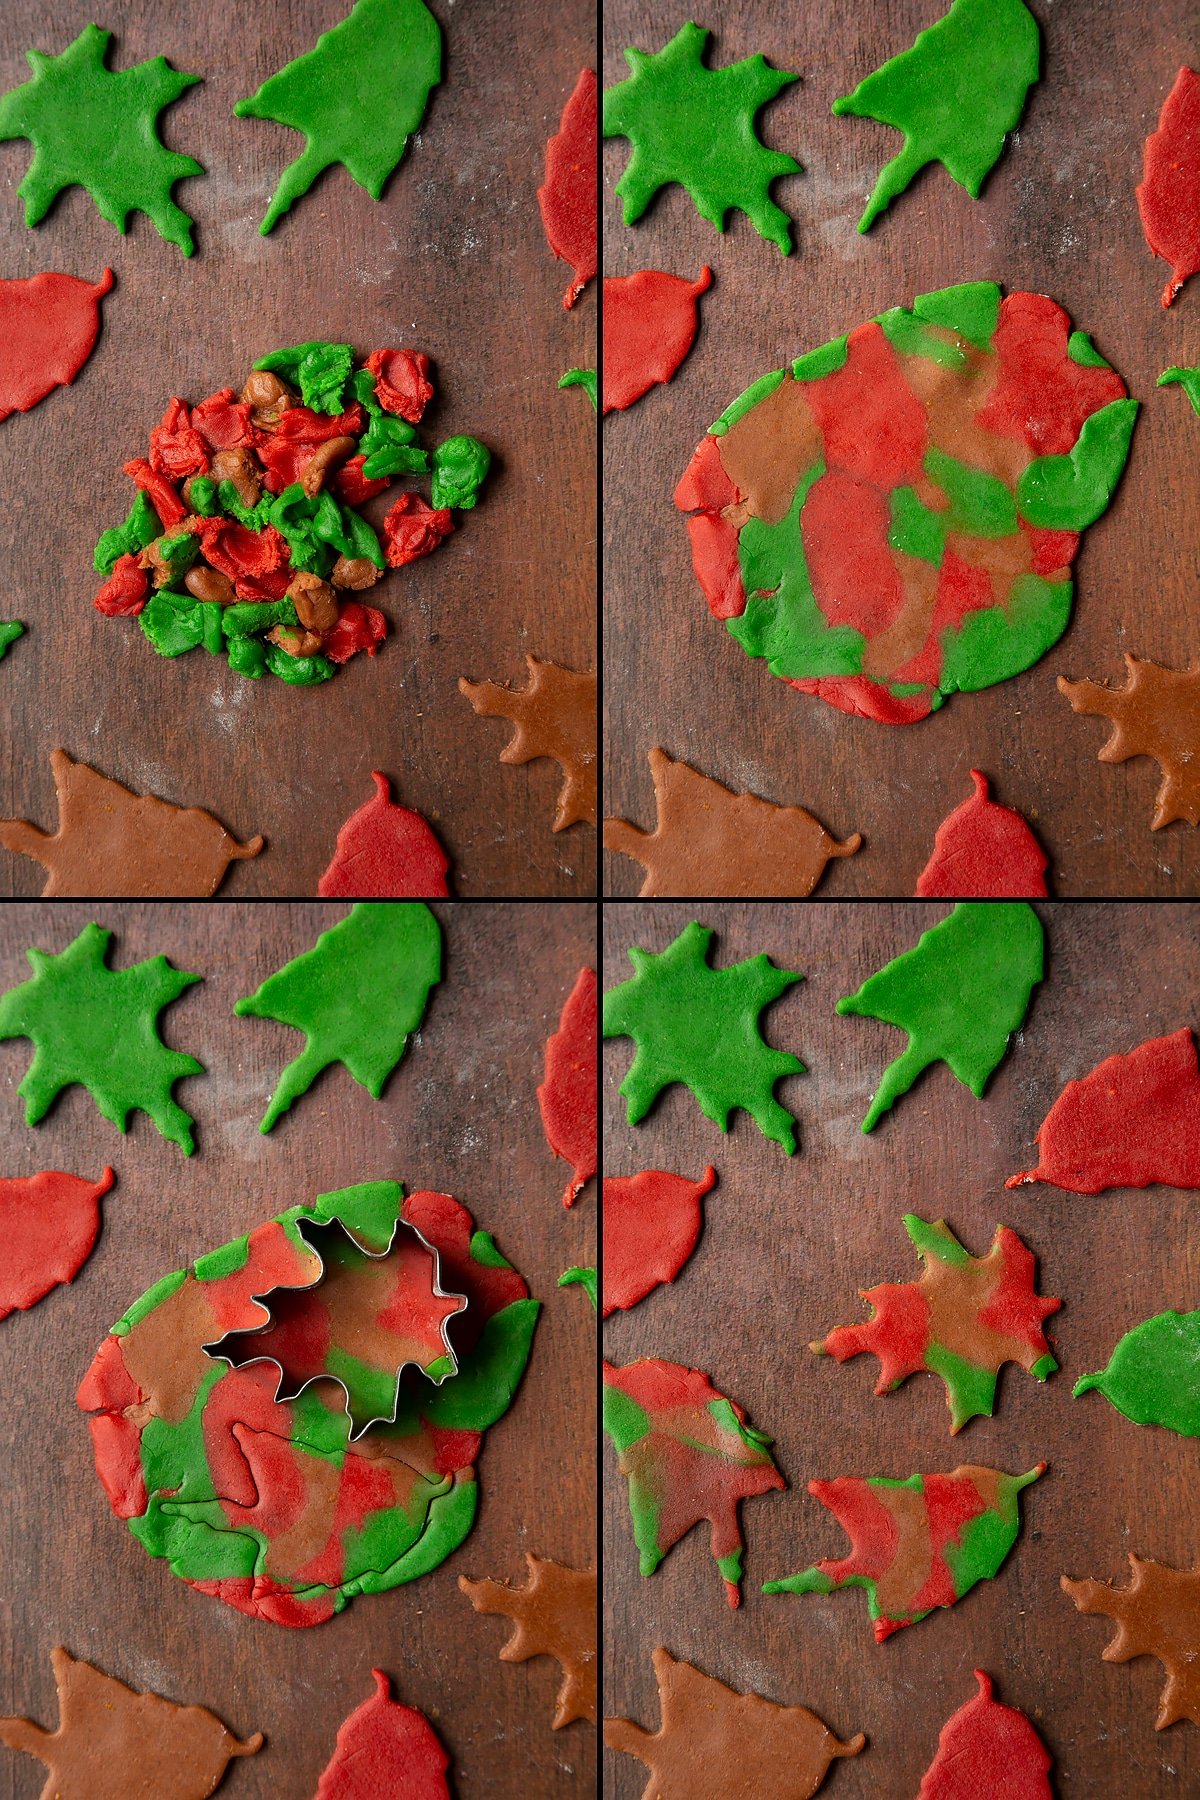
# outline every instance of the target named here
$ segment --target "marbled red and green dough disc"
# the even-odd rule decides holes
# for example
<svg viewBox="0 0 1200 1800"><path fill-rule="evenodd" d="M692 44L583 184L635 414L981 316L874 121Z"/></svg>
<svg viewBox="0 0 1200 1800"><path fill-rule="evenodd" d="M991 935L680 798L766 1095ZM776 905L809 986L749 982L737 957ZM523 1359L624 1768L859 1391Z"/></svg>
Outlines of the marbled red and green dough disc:
<svg viewBox="0 0 1200 1800"><path fill-rule="evenodd" d="M1030 667L1058 640L1068 623L1072 597L1071 565L1083 530L1106 509L1125 463L1136 409L1121 379L1052 299L1023 291L1002 297L994 283L970 283L917 297L912 311L898 307L755 381L709 429L676 490L676 506L687 512L693 564L712 611L747 652L792 685L849 712L900 725L924 718L955 691L984 688Z"/></svg>
<svg viewBox="0 0 1200 1800"><path fill-rule="evenodd" d="M464 1540L473 1522L477 1496L474 1466L484 1431L507 1411L527 1362L539 1304L465 1208L450 1197L378 1181L325 1195L283 1214L155 1284L112 1329L79 1389L78 1402L91 1416L97 1471L114 1510L152 1556L167 1558L174 1574L245 1613L290 1626L319 1624L359 1594L386 1590L431 1571ZM410 1370L405 1374L395 1424L373 1425L351 1444L343 1390L319 1381L287 1403L273 1400L280 1371L268 1362L235 1369L205 1354L202 1345L263 1321L252 1295L313 1279L314 1256L297 1229L300 1219L339 1220L370 1251L386 1249L398 1216L415 1226L439 1252L443 1288L468 1297L468 1310L450 1326L460 1370L437 1388Z"/></svg>

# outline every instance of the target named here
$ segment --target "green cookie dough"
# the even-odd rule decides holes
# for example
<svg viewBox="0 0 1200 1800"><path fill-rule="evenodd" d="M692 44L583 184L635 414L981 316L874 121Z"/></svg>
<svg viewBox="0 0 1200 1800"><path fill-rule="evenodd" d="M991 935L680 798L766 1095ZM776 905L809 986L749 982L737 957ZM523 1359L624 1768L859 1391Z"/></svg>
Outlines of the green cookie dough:
<svg viewBox="0 0 1200 1800"><path fill-rule="evenodd" d="M1182 386L1192 407L1193 411L1200 415L1200 366L1192 367L1171 366L1158 377L1157 386L1178 384Z"/></svg>
<svg viewBox="0 0 1200 1800"><path fill-rule="evenodd" d="M62 190L76 184L87 189L102 216L124 233L131 210L148 215L158 233L188 256L192 255L191 220L171 199L171 189L179 179L204 173L199 162L166 149L157 135L157 115L202 77L173 70L162 55L126 70L112 71L105 66L112 34L90 23L59 56L48 56L34 49L25 53L34 77L0 97L0 141L25 137L34 145L34 156L18 190L29 227L38 224Z"/></svg>
<svg viewBox="0 0 1200 1800"><path fill-rule="evenodd" d="M1101 517L1111 500L1125 464L1139 403L1128 398L1111 402L1086 418L1070 454L1038 457L1023 470L1017 485L1018 510L1025 521L1037 528L1081 532Z"/></svg>
<svg viewBox="0 0 1200 1800"><path fill-rule="evenodd" d="M790 217L768 197L775 178L802 170L790 155L766 149L754 133L756 112L799 76L769 67L761 53L719 70L706 67L702 58L710 33L689 21L661 51L650 54L629 47L624 54L632 75L604 92L603 136L628 138L634 150L615 191L624 204L624 223L630 225L642 216L657 189L675 181L686 189L702 217L724 232L727 212L739 209L749 216L758 234L790 254Z"/></svg>
<svg viewBox="0 0 1200 1800"><path fill-rule="evenodd" d="M630 1036L637 1051L619 1091L628 1099L628 1120L633 1125L644 1117L663 1088L677 1081L689 1086L703 1113L727 1132L730 1112L739 1107L750 1113L765 1136L781 1144L787 1154L795 1154L795 1119L773 1096L774 1085L784 1075L804 1072L804 1065L796 1056L770 1048L759 1034L758 1017L763 1009L804 976L777 968L764 953L725 969L713 969L707 960L714 932L693 921L667 949L658 954L631 947L628 952L635 976L604 995L603 1037Z"/></svg>
<svg viewBox="0 0 1200 1800"><path fill-rule="evenodd" d="M2 659L11 645L24 633L25 627L20 621L0 621L0 659Z"/></svg>
<svg viewBox="0 0 1200 1800"><path fill-rule="evenodd" d="M1075 1397L1097 1388L1117 1410L1136 1423L1160 1425L1188 1437L1200 1437L1200 1310L1184 1314L1168 1310L1134 1327L1117 1343L1106 1370L1082 1377L1073 1389Z"/></svg>
<svg viewBox="0 0 1200 1800"><path fill-rule="evenodd" d="M379 201L385 181L404 156L409 136L420 128L431 91L441 80L441 31L423 0L359 0L341 23L320 36L315 46L269 78L254 95L236 103L235 116L269 119L304 133L306 149L284 172L259 230L265 236L326 168L340 162L358 185Z"/></svg>
<svg viewBox="0 0 1200 1800"><path fill-rule="evenodd" d="M146 490L139 489L130 511L120 526L110 528L102 532L95 547L93 567L106 576L111 576L120 557L126 554L136 555L162 534L162 524Z"/></svg>
<svg viewBox="0 0 1200 1800"><path fill-rule="evenodd" d="M557 385L561 389L577 386L583 387L589 398L594 410L598 412L597 372L592 369L576 368L568 371L560 378Z"/></svg>
<svg viewBox="0 0 1200 1800"><path fill-rule="evenodd" d="M836 1002L838 1015L854 1014L879 1019L907 1031L909 1046L885 1071L860 1129L868 1133L929 1065L940 1060L978 1097L1005 1053L1011 1034L1022 1025L1032 991L1044 973L1044 934L1038 915L1024 902L962 902L942 922L923 934L917 944L870 977L857 992Z"/></svg>
<svg viewBox="0 0 1200 1800"><path fill-rule="evenodd" d="M868 76L851 94L834 101L832 112L872 118L902 131L904 148L881 172L857 229L864 233L928 162L939 161L972 198L978 198L983 181L1003 150L1005 137L1019 122L1029 87L1038 79L1040 40L1036 22L1022 0L955 0L948 13L932 27L920 33L912 46Z"/></svg>
<svg viewBox="0 0 1200 1800"><path fill-rule="evenodd" d="M582 1286L587 1294L594 1310L598 1309L598 1270L593 1266L577 1266L567 1270L559 1277L558 1284L561 1287L576 1285Z"/></svg>
<svg viewBox="0 0 1200 1800"><path fill-rule="evenodd" d="M203 1072L203 1066L191 1056L168 1049L158 1035L157 1015L201 976L175 969L162 954L126 969L112 970L106 964L113 933L91 922L60 954L27 950L34 977L0 996L0 1039L29 1038L35 1046L34 1056L17 1092L26 1100L26 1122L33 1126L43 1118L61 1089L77 1083L87 1088L101 1113L125 1133L130 1111L144 1110L164 1137L180 1146L186 1155L193 1154L192 1119L171 1097L176 1080Z"/></svg>
<svg viewBox="0 0 1200 1800"><path fill-rule="evenodd" d="M458 435L445 440L435 448L432 454L432 504L435 509L454 507L468 510L474 507L491 462L490 452L481 441L466 435Z"/></svg>
<svg viewBox="0 0 1200 1800"><path fill-rule="evenodd" d="M409 1037L421 1024L431 989L441 978L441 930L435 917L424 903L358 903L345 918L318 938L316 945L268 978L253 995L237 1001L234 1014L274 1019L306 1033L305 1051L285 1068L259 1128L266 1134L327 1065L338 1062L378 1100L385 1080L403 1057Z"/></svg>

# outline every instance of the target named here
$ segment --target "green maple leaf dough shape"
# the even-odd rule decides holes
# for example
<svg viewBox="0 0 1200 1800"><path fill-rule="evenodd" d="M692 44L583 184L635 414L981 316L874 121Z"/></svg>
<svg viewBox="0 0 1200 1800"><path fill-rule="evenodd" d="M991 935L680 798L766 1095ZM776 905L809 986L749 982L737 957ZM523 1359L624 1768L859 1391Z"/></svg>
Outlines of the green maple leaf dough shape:
<svg viewBox="0 0 1200 1800"><path fill-rule="evenodd" d="M441 978L441 929L428 907L418 901L356 904L348 916L318 938L316 945L270 976L254 994L235 1003L234 1014L274 1019L306 1033L305 1051L284 1069L259 1129L266 1134L324 1068L338 1061L377 1100L386 1079L404 1055L409 1035L419 1028L431 990Z"/></svg>
<svg viewBox="0 0 1200 1800"><path fill-rule="evenodd" d="M893 200L902 193L925 164L938 160L973 199L978 197L983 181L1003 150L1005 137L1019 122L1029 87L1038 79L1040 42L1036 21L1021 0L955 0L948 13L933 26L919 34L913 45L869 75L852 93L833 102L833 113L869 117L903 132L905 148L882 169L857 229L864 233Z"/></svg>
<svg viewBox="0 0 1200 1800"><path fill-rule="evenodd" d="M24 633L25 627L21 621L0 621L0 658L1 660L13 643Z"/></svg>
<svg viewBox="0 0 1200 1800"><path fill-rule="evenodd" d="M1200 1437L1200 1386L1196 1372L1200 1365L1200 1310L1184 1314L1169 1310L1132 1328L1117 1344L1105 1370L1083 1376L1072 1390L1076 1397L1095 1388L1120 1412L1135 1423L1160 1425L1188 1437Z"/></svg>
<svg viewBox="0 0 1200 1800"><path fill-rule="evenodd" d="M1181 385L1194 412L1200 416L1200 366L1172 366L1163 372L1157 379L1157 386Z"/></svg>
<svg viewBox="0 0 1200 1800"><path fill-rule="evenodd" d="M615 191L624 204L624 221L628 226L641 217L656 190L675 181L685 188L702 216L723 232L728 211L746 212L760 236L790 254L790 217L769 198L769 187L778 176L801 171L801 165L788 154L768 150L755 135L756 112L799 76L769 67L761 53L720 69L706 68L702 57L710 32L688 22L662 50L651 55L630 47L624 53L632 75L605 91L603 102L603 136L628 138L634 150Z"/></svg>
<svg viewBox="0 0 1200 1800"><path fill-rule="evenodd" d="M191 1056L168 1049L158 1035L157 1014L202 976L175 969L162 954L126 969L114 970L106 965L113 933L91 922L60 954L27 950L34 977L0 996L0 1039L30 1038L36 1050L17 1092L26 1100L26 1122L33 1126L43 1118L61 1089L77 1083L88 1089L101 1113L125 1133L130 1111L145 1111L163 1136L193 1154L192 1119L172 1098L173 1084L184 1076L203 1073L203 1065Z"/></svg>
<svg viewBox="0 0 1200 1800"><path fill-rule="evenodd" d="M105 66L112 34L90 23L59 56L48 56L34 49L25 53L34 77L0 97L0 141L26 137L34 146L34 156L18 189L29 227L38 224L62 190L76 184L88 190L102 216L124 233L130 211L147 214L160 236L179 247L185 256L192 255L192 219L171 199L171 189L181 178L203 174L202 166L192 158L165 149L157 130L157 115L202 77L174 70L162 55L125 70L112 71Z"/></svg>
<svg viewBox="0 0 1200 1800"><path fill-rule="evenodd" d="M905 1052L885 1070L861 1128L868 1133L929 1065L940 1060L978 1097L1005 1053L1011 1033L1022 1025L1032 991L1044 974L1044 933L1036 912L1024 902L962 903L944 920L921 936L917 944L870 977L855 994L838 1000L836 1012L876 1018L907 1031L910 1040Z"/></svg>
<svg viewBox="0 0 1200 1800"><path fill-rule="evenodd" d="M764 953L725 969L713 969L707 960L714 932L693 921L662 953L631 947L628 952L635 976L604 995L603 1036L632 1036L637 1051L619 1091L628 1099L627 1118L632 1125L644 1117L662 1089L677 1081L689 1087L704 1114L727 1132L730 1112L739 1107L750 1113L765 1136L781 1144L788 1154L795 1153L795 1119L773 1096L774 1085L784 1075L804 1072L804 1065L796 1056L770 1048L759 1035L758 1018L761 1010L804 976L777 968Z"/></svg>
<svg viewBox="0 0 1200 1800"><path fill-rule="evenodd" d="M387 179L404 155L410 135L420 128L430 93L441 79L441 30L423 0L359 0L344 21L319 37L315 46L274 74L253 95L235 104L235 116L268 119L304 133L306 150L285 169L259 230L265 236L326 168L338 163L377 201Z"/></svg>

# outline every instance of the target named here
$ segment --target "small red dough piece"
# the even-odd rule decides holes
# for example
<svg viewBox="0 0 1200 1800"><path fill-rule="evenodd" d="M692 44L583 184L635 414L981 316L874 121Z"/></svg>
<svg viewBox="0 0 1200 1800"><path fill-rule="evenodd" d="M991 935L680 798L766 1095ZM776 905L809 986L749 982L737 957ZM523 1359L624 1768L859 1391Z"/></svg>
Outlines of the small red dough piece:
<svg viewBox="0 0 1200 1800"><path fill-rule="evenodd" d="M160 425L151 431L149 445L149 462L154 471L172 481L181 481L190 476L207 473L209 462L205 440L192 424L186 403L178 397L172 397Z"/></svg>
<svg viewBox="0 0 1200 1800"><path fill-rule="evenodd" d="M435 389L429 378L430 359L423 353L410 350L382 349L369 353L365 366L376 377L375 398L384 410L400 416L413 425L419 423Z"/></svg>
<svg viewBox="0 0 1200 1800"><path fill-rule="evenodd" d="M359 453L335 471L330 485L337 497L347 505L360 506L366 501L389 488L391 484L389 477L367 478L362 474L366 457Z"/></svg>
<svg viewBox="0 0 1200 1800"><path fill-rule="evenodd" d="M358 437L362 432L365 421L363 409L354 402L343 414L335 416L317 413L303 406L290 407L281 414L277 425L272 432L262 434L268 442L277 441L300 443L315 447L336 437L347 436Z"/></svg>
<svg viewBox="0 0 1200 1800"><path fill-rule="evenodd" d="M91 1253L100 1229L100 1199L113 1186L113 1170L106 1167L98 1183L58 1171L48 1171L29 1178L0 1179L0 1236L5 1248L0 1264L0 1321L15 1309L27 1310L59 1284L72 1281Z"/></svg>
<svg viewBox="0 0 1200 1800"><path fill-rule="evenodd" d="M787 684L802 692L815 695L836 708L853 716L873 719L885 724L904 724L916 722L928 716L932 709L927 695L894 696L885 685L864 676L800 678L785 678Z"/></svg>
<svg viewBox="0 0 1200 1800"><path fill-rule="evenodd" d="M563 1196L563 1206L570 1206L597 1167L598 1103L598 990L596 972L587 966L581 970L563 1008L558 1030L547 1039L545 1055L545 1077L537 1092L545 1135L552 1152L572 1165L574 1171Z"/></svg>
<svg viewBox="0 0 1200 1800"><path fill-rule="evenodd" d="M992 1680L983 1670L974 1670L980 1691L947 1721L940 1733L937 1755L922 1780L917 1800L1024 1800L1054 1800L1049 1778L1053 1760L1028 1717L1018 1710L1001 1704L993 1698Z"/></svg>
<svg viewBox="0 0 1200 1800"><path fill-rule="evenodd" d="M345 1720L338 1730L334 1756L319 1779L315 1800L441 1800L452 1800L445 1776L450 1759L429 1722L421 1712L392 1700L388 1675L376 1668L372 1670L377 1691Z"/></svg>
<svg viewBox="0 0 1200 1800"><path fill-rule="evenodd" d="M96 285L63 273L42 273L29 279L0 280L0 335L5 347L0 363L0 422L16 411L27 412L57 386L71 384L92 352L100 327L99 299L110 290L113 280L112 269L106 269Z"/></svg>
<svg viewBox="0 0 1200 1800"><path fill-rule="evenodd" d="M137 556L127 552L119 557L110 576L95 596L93 607L104 616L137 616L143 608L149 593L149 573L140 567Z"/></svg>
<svg viewBox="0 0 1200 1800"><path fill-rule="evenodd" d="M552 253L572 266L574 277L564 296L564 307L569 309L597 270L598 83L595 71L584 68L564 108L558 132L549 139L546 148L544 185L536 192L546 237Z"/></svg>
<svg viewBox="0 0 1200 1800"><path fill-rule="evenodd" d="M384 546L386 561L393 568L401 567L435 550L454 529L450 508L433 509L417 493L402 493L385 517L383 526Z"/></svg>
<svg viewBox="0 0 1200 1800"><path fill-rule="evenodd" d="M1144 174L1136 193L1145 238L1151 251L1169 263L1173 272L1162 294L1162 305L1167 308L1188 278L1200 270L1200 76L1186 65L1180 69L1160 114L1157 130L1147 138L1144 149Z"/></svg>
<svg viewBox="0 0 1200 1800"><path fill-rule="evenodd" d="M192 409L191 423L210 449L222 449L253 446L256 441L255 432L250 418L251 410L250 403L236 400L233 388L224 388L206 398Z"/></svg>
<svg viewBox="0 0 1200 1800"><path fill-rule="evenodd" d="M211 566L233 579L242 576L261 579L286 569L290 556L287 542L274 527L268 526L261 531L254 531L235 521L220 517L197 520L197 532L201 539L204 556Z"/></svg>
<svg viewBox="0 0 1200 1800"><path fill-rule="evenodd" d="M661 1170L648 1170L627 1178L606 1178L603 1183L603 1316L632 1307L663 1282L673 1281L694 1250L703 1225L701 1200L715 1184L716 1172L710 1165L698 1182Z"/></svg>
<svg viewBox="0 0 1200 1800"><path fill-rule="evenodd" d="M709 434L701 441L677 485L674 495L674 504L679 510L687 512L697 510L720 513L725 507L739 503L743 497L725 470L720 454L720 439Z"/></svg>
<svg viewBox="0 0 1200 1800"><path fill-rule="evenodd" d="M323 654L335 663L342 664L364 649L371 656L375 655L379 645L386 637L388 628L386 618L377 609L356 601L343 603L337 623L324 639Z"/></svg>
<svg viewBox="0 0 1200 1800"><path fill-rule="evenodd" d="M970 771L975 790L972 796L955 809L937 829L933 854L917 880L916 895L935 898L1044 898L1048 893L1044 877L1048 859L1023 815L990 799L987 776L975 769Z"/></svg>
<svg viewBox="0 0 1200 1800"><path fill-rule="evenodd" d="M258 574L238 574L233 577L233 586L239 599L255 602L274 602L284 597L293 577L289 566L279 570Z"/></svg>
<svg viewBox="0 0 1200 1800"><path fill-rule="evenodd" d="M625 277L606 279L603 284L603 352L602 413L626 409L655 385L670 380L692 347L698 325L698 297L709 288L713 276L706 265L695 283L659 271L644 271Z"/></svg>
<svg viewBox="0 0 1200 1800"><path fill-rule="evenodd" d="M146 459L139 458L123 465L123 472L130 476L137 487L147 492L165 531L182 522L188 513L172 483L154 470Z"/></svg>
<svg viewBox="0 0 1200 1800"><path fill-rule="evenodd" d="M1068 1082L1038 1130L1039 1166L1012 1176L1005 1185L1009 1188L1040 1180L1077 1193L1092 1194L1114 1187L1145 1187L1156 1182L1184 1189L1200 1189L1200 1071L1191 1030L1185 1027L1169 1035L1147 1040L1129 1053L1110 1056L1083 1078Z"/></svg>
<svg viewBox="0 0 1200 1800"><path fill-rule="evenodd" d="M738 533L735 527L718 514L696 513L687 520L693 569L714 617L723 620L743 615L747 602L738 553Z"/></svg>
<svg viewBox="0 0 1200 1800"><path fill-rule="evenodd" d="M391 800L389 778L380 771L372 771L377 794L352 815L339 830L333 859L319 881L318 894L323 897L356 898L441 898L450 895L445 877L450 862L427 820L422 815Z"/></svg>

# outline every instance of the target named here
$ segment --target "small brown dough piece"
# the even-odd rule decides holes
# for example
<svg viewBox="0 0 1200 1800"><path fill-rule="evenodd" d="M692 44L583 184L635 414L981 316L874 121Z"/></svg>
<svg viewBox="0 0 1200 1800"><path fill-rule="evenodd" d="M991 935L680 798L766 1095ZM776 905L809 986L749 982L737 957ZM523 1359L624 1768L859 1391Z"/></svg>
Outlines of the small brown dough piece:
<svg viewBox="0 0 1200 1800"><path fill-rule="evenodd" d="M279 377L269 371L254 371L248 376L241 392L241 400L250 404L252 422L261 429L271 431L277 426L283 413L295 405L295 395Z"/></svg>
<svg viewBox="0 0 1200 1800"><path fill-rule="evenodd" d="M368 557L349 558L340 554L330 574L330 581L335 588L363 591L373 586L384 574Z"/></svg>
<svg viewBox="0 0 1200 1800"><path fill-rule="evenodd" d="M1123 690L1113 690L1089 680L1073 682L1059 676L1057 684L1075 712L1106 716L1114 730L1097 755L1102 762L1120 762L1143 754L1157 760L1162 774L1151 828L1157 830L1177 820L1200 825L1200 668L1178 671L1124 653L1129 678Z"/></svg>
<svg viewBox="0 0 1200 1800"><path fill-rule="evenodd" d="M846 1744L839 1741L812 1712L801 1706L781 1706L755 1693L740 1693L659 1648L652 1655L661 1703L661 1728L653 1735L625 1718L606 1718L604 1734L608 1746L641 1759L652 1771L642 1800L740 1800L745 1797L787 1796L787 1800L807 1800L818 1791L833 1759L858 1755L867 1741L861 1732Z"/></svg>
<svg viewBox="0 0 1200 1800"><path fill-rule="evenodd" d="M50 836L23 819L0 820L0 845L41 863L49 873L43 897L208 898L218 889L230 861L256 857L264 847L261 835L241 844L208 812L196 807L183 808L150 795L139 795L57 748L50 759L56 785L59 817L58 831Z"/></svg>
<svg viewBox="0 0 1200 1800"><path fill-rule="evenodd" d="M285 592L293 602L300 624L313 633L329 632L337 622L339 611L337 599L332 587L320 577L310 571L297 571Z"/></svg>
<svg viewBox="0 0 1200 1800"><path fill-rule="evenodd" d="M322 648L323 638L312 631L279 624L266 634L267 641L276 645L287 654L294 657L307 657L319 654Z"/></svg>
<svg viewBox="0 0 1200 1800"><path fill-rule="evenodd" d="M198 562L185 574L184 583L188 591L198 599L225 605L233 603L237 597L233 586L228 576L203 562Z"/></svg>
<svg viewBox="0 0 1200 1800"><path fill-rule="evenodd" d="M155 539L141 551L138 557L138 566L151 574L153 587L157 590L176 577L176 573L168 559L164 557L161 546L166 542L184 535L186 523Z"/></svg>
<svg viewBox="0 0 1200 1800"><path fill-rule="evenodd" d="M1125 1662L1142 1655L1157 1657L1168 1675L1161 1697L1156 1729L1161 1730L1184 1718L1200 1726L1200 1568L1181 1570L1129 1553L1132 1577L1129 1588L1115 1589L1106 1583L1061 1577L1061 1586L1081 1612L1107 1615L1117 1626L1117 1632L1101 1653L1103 1661Z"/></svg>
<svg viewBox="0 0 1200 1800"><path fill-rule="evenodd" d="M306 496L312 498L319 493L328 474L357 450L357 440L350 436L340 436L329 439L319 446L312 456L302 467L299 474L299 482Z"/></svg>
<svg viewBox="0 0 1200 1800"><path fill-rule="evenodd" d="M622 818L604 820L604 847L632 857L647 870L640 895L673 897L808 896L817 885L829 859L852 856L862 845L859 833L842 843L833 838L814 816L799 806L777 806L748 793L737 793L656 747L648 752L658 813L655 831L646 833Z"/></svg>
<svg viewBox="0 0 1200 1800"><path fill-rule="evenodd" d="M500 753L500 762L519 765L540 757L551 757L559 763L564 776L553 827L556 833L579 821L597 823L597 683L595 674L582 673L527 655L530 685L518 692L489 681L474 683L462 678L458 685L478 715L506 717L515 724L516 732Z"/></svg>
<svg viewBox="0 0 1200 1800"><path fill-rule="evenodd" d="M0 1718L0 1742L43 1761L50 1771L41 1800L137 1800L154 1795L177 1800L206 1800L220 1784L230 1759L256 1754L264 1742L261 1732L240 1743L214 1714L198 1705L179 1705L150 1692L138 1692L57 1646L51 1653L59 1705L59 1727L50 1733L26 1718Z"/></svg>
<svg viewBox="0 0 1200 1800"><path fill-rule="evenodd" d="M250 451L243 446L218 450L213 456L210 465L210 476L215 482L228 481L234 486L242 506L248 510L257 505L262 493L262 477L258 466Z"/></svg>
<svg viewBox="0 0 1200 1800"><path fill-rule="evenodd" d="M576 1720L597 1721L597 1578L594 1571L583 1571L526 1553L530 1581L520 1590L490 1579L475 1581L459 1576L459 1586L477 1612L500 1614L511 1618L516 1628L499 1652L501 1661L522 1662L543 1654L555 1657L564 1672L552 1726L556 1730Z"/></svg>

